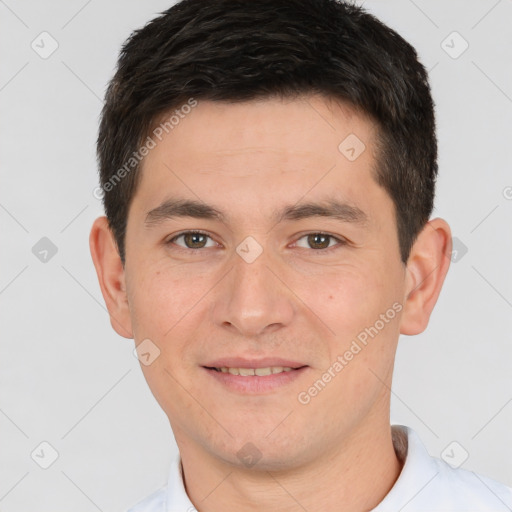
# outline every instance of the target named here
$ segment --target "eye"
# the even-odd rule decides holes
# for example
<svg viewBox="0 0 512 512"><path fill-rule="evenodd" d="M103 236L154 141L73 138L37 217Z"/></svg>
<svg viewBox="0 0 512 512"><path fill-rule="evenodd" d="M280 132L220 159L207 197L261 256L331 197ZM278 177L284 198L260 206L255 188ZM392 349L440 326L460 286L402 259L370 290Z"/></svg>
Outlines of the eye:
<svg viewBox="0 0 512 512"><path fill-rule="evenodd" d="M319 233L310 233L298 239L297 244L300 240L305 239L308 246L304 248L311 248L315 250L322 250L324 253L327 250L337 249L336 245L340 246L346 245L347 242L344 240L329 234L325 233L317 232ZM332 247L330 244L331 241L336 241L339 242Z"/></svg>
<svg viewBox="0 0 512 512"><path fill-rule="evenodd" d="M317 232L307 234L299 238L295 244L299 247L313 249L318 252L329 252L347 244L345 240L326 233ZM210 247L214 247L217 245L206 232L195 230L183 232L173 237L166 242L166 245L175 245L184 250L196 250ZM302 239L306 239L306 246L298 244ZM183 243L177 243L179 239L183 239ZM212 242L208 246L208 238ZM331 242L339 242L333 245Z"/></svg>
<svg viewBox="0 0 512 512"><path fill-rule="evenodd" d="M205 233L200 231L187 231L179 234L168 240L165 244L175 244L184 249L192 249L190 250L199 249L215 246L215 242ZM185 245L177 244L176 241L180 239L183 239ZM207 246L207 239L210 239L214 245Z"/></svg>

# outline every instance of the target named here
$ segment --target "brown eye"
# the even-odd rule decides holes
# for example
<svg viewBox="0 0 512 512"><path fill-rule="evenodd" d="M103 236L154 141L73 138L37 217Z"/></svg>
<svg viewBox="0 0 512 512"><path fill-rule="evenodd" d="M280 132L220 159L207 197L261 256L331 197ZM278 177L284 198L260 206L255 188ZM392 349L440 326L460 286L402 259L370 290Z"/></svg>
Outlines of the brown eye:
<svg viewBox="0 0 512 512"><path fill-rule="evenodd" d="M195 231L187 231L189 232L184 232L170 239L167 243L170 244L174 243L180 247L186 249L201 249L206 247L207 241L210 237L206 234L201 232ZM183 239L184 245L175 242L180 239Z"/></svg>
<svg viewBox="0 0 512 512"><path fill-rule="evenodd" d="M329 249L335 249L337 245L344 245L347 243L342 239L338 238L326 233L310 233L300 238L299 240L306 239L306 245L297 245L301 247L308 249L312 249L325 252ZM332 241L339 242L337 243L331 244Z"/></svg>
<svg viewBox="0 0 512 512"><path fill-rule="evenodd" d="M329 235L317 234L312 234L308 235L308 243L312 248L317 249L324 249L328 247L329 247L330 239L331 238Z"/></svg>
<svg viewBox="0 0 512 512"><path fill-rule="evenodd" d="M198 233L188 233L182 236L188 248L203 248L206 242L206 236L202 234Z"/></svg>

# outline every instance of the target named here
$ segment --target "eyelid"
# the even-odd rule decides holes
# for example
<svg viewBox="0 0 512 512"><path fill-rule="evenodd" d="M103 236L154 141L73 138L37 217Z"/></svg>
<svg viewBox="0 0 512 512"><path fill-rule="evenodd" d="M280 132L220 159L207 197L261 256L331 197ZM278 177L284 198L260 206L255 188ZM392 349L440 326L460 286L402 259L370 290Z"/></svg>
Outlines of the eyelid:
<svg viewBox="0 0 512 512"><path fill-rule="evenodd" d="M300 234L293 243L295 245L299 240L310 235L320 235L329 237L337 242L334 246L321 249L304 248L300 247L298 248L311 251L320 254L330 253L331 252L349 244L348 240L341 236L337 236L327 232L321 231L308 231L308 232ZM176 250L190 252L199 252L202 250L211 248L213 247L205 247L196 249L184 247L175 244L174 241L181 236L189 234L198 234L203 235L210 239L219 245L210 234L199 229L189 229L175 234L165 242L165 245L175 245Z"/></svg>
<svg viewBox="0 0 512 512"><path fill-rule="evenodd" d="M309 231L309 232L299 235L294 243L294 245L301 239L310 235L320 235L328 237L338 242L334 246L323 249L308 249L311 251L318 253L328 253L332 251L332 250L336 250L343 246L348 245L348 240L343 237L334 235L330 233L322 231ZM304 247L299 249L305 249Z"/></svg>
<svg viewBox="0 0 512 512"><path fill-rule="evenodd" d="M180 246L175 244L174 241L178 238L184 235L191 234L198 234L203 235L208 238L217 243L210 234L204 231L200 230L193 229L191 230L185 230L173 235L164 242L165 245L176 245L177 250L180 250L198 252L199 250L206 248L195 249ZM212 247L205 247L210 248Z"/></svg>

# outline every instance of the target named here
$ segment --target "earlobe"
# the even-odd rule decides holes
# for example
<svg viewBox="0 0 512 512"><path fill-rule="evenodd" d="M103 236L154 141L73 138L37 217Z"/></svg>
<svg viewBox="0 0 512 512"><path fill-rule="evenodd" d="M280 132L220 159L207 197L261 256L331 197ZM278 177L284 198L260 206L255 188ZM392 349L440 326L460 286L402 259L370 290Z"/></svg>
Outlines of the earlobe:
<svg viewBox="0 0 512 512"><path fill-rule="evenodd" d="M103 297L110 316L111 325L120 336L132 339L133 335L130 312L126 293L125 278L125 272L118 252L117 247L106 217L102 216L94 220L89 239L90 250Z"/></svg>
<svg viewBox="0 0 512 512"><path fill-rule="evenodd" d="M428 222L418 236L412 248L407 264L407 271L403 313L400 325L400 334L413 335L423 332L426 328L433 309L436 303L449 268L452 246L451 231L449 226L443 219L437 218Z"/></svg>

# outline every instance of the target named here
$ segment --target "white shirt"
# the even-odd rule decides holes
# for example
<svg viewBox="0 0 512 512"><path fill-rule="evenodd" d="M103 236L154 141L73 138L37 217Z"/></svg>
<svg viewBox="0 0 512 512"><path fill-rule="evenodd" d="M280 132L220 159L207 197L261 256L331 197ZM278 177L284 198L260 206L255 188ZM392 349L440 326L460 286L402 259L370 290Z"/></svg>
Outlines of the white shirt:
<svg viewBox="0 0 512 512"><path fill-rule="evenodd" d="M405 461L399 477L392 488L382 501L372 512L512 512L512 489L496 481L461 468L455 469L441 459L430 456L416 432L409 427L398 425L392 426L394 448L400 460ZM171 467L167 485L152 494L126 512L192 512L196 511L185 490L181 473L180 458L178 454Z"/></svg>

